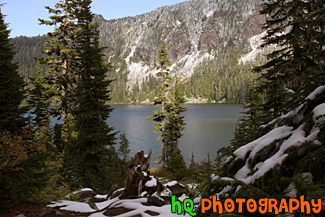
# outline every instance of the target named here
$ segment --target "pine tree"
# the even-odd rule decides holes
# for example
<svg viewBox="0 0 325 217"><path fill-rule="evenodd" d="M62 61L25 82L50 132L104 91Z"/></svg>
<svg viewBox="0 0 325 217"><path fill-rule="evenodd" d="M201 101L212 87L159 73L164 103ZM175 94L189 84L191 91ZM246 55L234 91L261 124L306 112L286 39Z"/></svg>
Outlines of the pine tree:
<svg viewBox="0 0 325 217"><path fill-rule="evenodd" d="M47 34L49 38L45 44L43 52L49 57L41 59L43 64L47 64L49 68L47 72L53 86L57 91L55 95L55 99L59 105L56 115L60 115L62 119L63 125L61 134L63 142L67 144L73 130L71 124L73 118L71 114L75 105L74 101L75 89L77 81L76 74L74 73L72 61L74 55L76 56L75 50L76 18L75 12L76 6L76 2L72 0L62 0L56 4L54 9L49 7L45 7L51 15L49 20L39 19L41 25L48 25L56 27L54 31Z"/></svg>
<svg viewBox="0 0 325 217"><path fill-rule="evenodd" d="M181 115L181 113L186 111L186 109L180 105L185 102L184 95L179 86L179 82L177 77L175 77L175 82L173 86L172 85L172 90L168 94L168 100L166 104L167 113L168 113L166 120L167 120L165 128L166 132L165 142L167 155L166 156L166 160L167 168L174 174L176 179L183 178L185 174L180 171L186 170L186 164L180 150L178 146L179 140L183 134L182 135L182 131L185 127L184 116Z"/></svg>
<svg viewBox="0 0 325 217"><path fill-rule="evenodd" d="M321 85L324 85L325 75L325 51L324 47L325 39L324 34L325 18L325 2L320 0L309 0L308 3L308 9L305 13L303 17L299 19L300 24L306 29L306 34L308 37L308 39L304 45L304 51L302 54L306 59L308 58L310 62L307 66L304 74L305 74L304 78L305 80L299 89L294 95L291 105L288 106L289 109L293 109L295 105L297 105L303 102L306 96L316 88Z"/></svg>
<svg viewBox="0 0 325 217"><path fill-rule="evenodd" d="M35 76L32 80L33 88L30 92L30 97L28 101L29 105L33 108L32 114L34 115L33 119L34 131L36 131L35 138L44 144L46 150L44 150L44 155L42 172L44 173L44 177L46 181L46 185L40 186L40 188L36 189L31 198L32 201L39 202L45 202L58 199L66 194L67 190L67 186L62 183L62 178L61 174L63 158L63 151L59 143L55 141L53 142L51 134L52 132L50 124L50 117L52 113L50 110L50 106L52 102L52 96L56 93L51 84L49 78L41 67L39 59L38 61L37 59Z"/></svg>
<svg viewBox="0 0 325 217"><path fill-rule="evenodd" d="M125 133L121 133L123 134L120 134L120 145L119 150L118 150L120 155L121 155L123 161L127 162L128 160L128 155L130 152L129 145L130 143L128 139L127 138Z"/></svg>
<svg viewBox="0 0 325 217"><path fill-rule="evenodd" d="M261 82L258 88L259 91L266 93L265 111L269 113L269 118L274 119L297 105L293 100L292 96L288 92L294 92L298 93L302 86L309 82L305 78L316 72L313 70L318 64L315 57L316 50L323 50L313 35L321 30L306 18L313 13L315 2L323 2L310 0L306 1L294 0L290 1L280 0L275 1L267 2L263 4L263 10L260 12L268 17L264 28L267 30L267 34L264 38L265 42L262 46L264 47L272 45L276 45L277 49L268 55L268 62L261 66L256 68L255 71L262 72Z"/></svg>
<svg viewBox="0 0 325 217"><path fill-rule="evenodd" d="M75 67L78 73L79 79L78 85L76 90L78 106L75 113L77 138L76 143L76 152L79 159L79 165L82 184L100 192L108 191L113 183L113 179L117 160L117 154L114 149L115 139L115 133L112 133L113 128L109 127L106 122L113 110L110 106L106 104L110 99L110 92L109 88L111 81L106 78L106 74L109 69L104 60L103 48L99 47L99 38L98 23L92 23L93 18L93 14L90 9L91 0L79 0L75 1L79 6L77 14L79 32L76 38L78 56L75 61Z"/></svg>
<svg viewBox="0 0 325 217"><path fill-rule="evenodd" d="M185 102L184 94L180 88L178 79L177 77L173 79L175 79L175 83L169 86L171 86L172 90L168 92L168 100L166 104L166 109L168 114L167 118L168 122L166 125L166 129L167 135L166 139L168 144L168 146L173 146L178 147L179 138L183 135L182 132L184 130L186 123L184 122L184 118L185 117L180 114L188 110L180 105Z"/></svg>
<svg viewBox="0 0 325 217"><path fill-rule="evenodd" d="M127 179L126 179L128 171L128 168L131 163L134 160L130 159L129 160L129 155L130 151L129 146L130 143L128 139L127 138L125 133L121 133L120 136L120 146L118 152L120 158L119 159L118 167L117 169L118 171L117 178L118 176L117 180L120 185L121 186L125 186L126 184Z"/></svg>
<svg viewBox="0 0 325 217"><path fill-rule="evenodd" d="M53 90L49 84L49 79L45 75L43 71L40 66L40 62L37 61L35 77L32 80L34 87L30 92L29 105L35 110L31 113L35 115L33 119L35 123L36 129L37 134L40 139L44 141L50 141L50 118L51 114L50 110L51 100L55 90Z"/></svg>
<svg viewBox="0 0 325 217"><path fill-rule="evenodd" d="M161 139L162 143L162 154L160 157L161 168L165 168L166 164L166 150L167 152L166 143L166 135L167 137L166 130L166 120L167 116L166 105L170 79L169 72L169 68L168 68L171 64L169 59L168 58L168 54L166 49L166 45L167 44L163 43L160 49L160 53L157 59L159 66L156 68L161 70L156 74L157 76L160 80L160 84L158 96L154 99L154 105L159 104L160 106L160 110L156 110L154 111L152 116L148 117L148 118L152 119L156 122L157 122L153 128L154 132L161 132L161 136L158 137L158 139Z"/></svg>
<svg viewBox="0 0 325 217"><path fill-rule="evenodd" d="M260 125L265 123L266 120L270 119L263 114L263 109L261 108L262 98L257 91L255 82L251 82L251 87L246 98L246 103L243 108L242 116L238 124L235 129L234 136L231 142L233 151L243 145L248 143L252 141L258 137L258 129Z"/></svg>
<svg viewBox="0 0 325 217"><path fill-rule="evenodd" d="M20 133L26 124L26 120L22 115L27 111L26 107L22 108L20 107L25 97L25 89L24 91L25 84L23 79L18 73L18 65L12 62L15 54L14 47L10 42L9 37L10 30L7 30L7 26L4 22L4 17L2 13L0 8L0 72L0 101L1 105L0 112L0 132L6 130L7 130L13 133L16 132Z"/></svg>

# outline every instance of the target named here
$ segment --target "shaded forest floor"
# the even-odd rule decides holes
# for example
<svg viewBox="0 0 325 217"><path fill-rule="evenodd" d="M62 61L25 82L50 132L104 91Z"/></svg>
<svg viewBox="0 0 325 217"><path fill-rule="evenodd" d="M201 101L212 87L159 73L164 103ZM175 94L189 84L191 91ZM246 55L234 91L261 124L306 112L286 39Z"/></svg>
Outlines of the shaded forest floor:
<svg viewBox="0 0 325 217"><path fill-rule="evenodd" d="M69 217L73 216L84 217L89 216L86 214L84 214L73 212L64 211L56 209L46 207L47 204L43 204L27 203L26 202L15 205L15 207L6 209L0 210L0 217L54 217L58 216L63 217Z"/></svg>

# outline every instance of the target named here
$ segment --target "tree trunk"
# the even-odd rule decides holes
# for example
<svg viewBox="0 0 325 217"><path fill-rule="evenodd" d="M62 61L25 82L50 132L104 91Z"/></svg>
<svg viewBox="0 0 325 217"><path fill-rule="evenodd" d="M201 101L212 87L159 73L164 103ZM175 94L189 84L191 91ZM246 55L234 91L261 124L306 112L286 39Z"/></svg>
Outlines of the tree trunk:
<svg viewBox="0 0 325 217"><path fill-rule="evenodd" d="M161 163L161 168L165 168L166 160L166 147L164 139L164 136L162 139L162 148ZM164 74L162 74L162 95L161 110L165 110L165 78ZM161 127L161 131L163 137L165 133L165 119L163 115L161 122L162 126ZM163 68L162 70L164 70Z"/></svg>
<svg viewBox="0 0 325 217"><path fill-rule="evenodd" d="M151 178L147 175L149 174L148 170L150 165L150 161L152 156L152 150L150 150L148 155L145 156L143 151L136 153L134 159L134 164L129 167L128 170L127 186L122 196L124 198L129 198L141 196L142 190L145 184Z"/></svg>

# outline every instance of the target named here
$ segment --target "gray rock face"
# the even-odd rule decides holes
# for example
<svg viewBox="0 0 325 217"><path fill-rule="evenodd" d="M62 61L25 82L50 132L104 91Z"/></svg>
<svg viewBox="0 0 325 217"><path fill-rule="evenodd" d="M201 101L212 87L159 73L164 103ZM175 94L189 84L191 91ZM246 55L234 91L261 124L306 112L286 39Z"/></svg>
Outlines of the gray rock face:
<svg viewBox="0 0 325 217"><path fill-rule="evenodd" d="M102 45L107 47L107 54L114 53L127 61L129 74L128 78L131 86L135 84L137 79L140 84L145 75L142 74L155 74L156 58L162 42L166 42L169 53L169 57L178 69L183 72L183 78L188 77L193 73L193 69L211 49L215 49L232 44L239 46L242 54L246 53L250 51L250 46L248 39L262 32L262 28L265 18L258 14L260 1L256 0L193 0L170 6L161 7L151 12L133 17L129 17L107 21L101 15L97 15L94 19L100 23L100 36ZM133 63L139 63L140 65L129 66ZM190 68L187 66L190 64L194 65Z"/></svg>

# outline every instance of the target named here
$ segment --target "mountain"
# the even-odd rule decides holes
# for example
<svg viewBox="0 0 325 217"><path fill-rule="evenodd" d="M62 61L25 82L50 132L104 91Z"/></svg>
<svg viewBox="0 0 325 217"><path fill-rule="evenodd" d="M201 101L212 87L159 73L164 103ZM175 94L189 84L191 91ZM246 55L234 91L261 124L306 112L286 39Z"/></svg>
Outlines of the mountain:
<svg viewBox="0 0 325 217"><path fill-rule="evenodd" d="M128 17L120 19L106 20L100 15L96 15L94 19L99 23L101 45L106 47L105 53L113 64L116 70L109 73L109 77L115 80L113 87L113 102L127 102L142 101L155 95L157 83L155 78L156 68L156 57L162 42L166 42L172 65L171 69L184 81L184 90L187 96L198 99L203 98L213 101L228 100L226 101L240 102L244 100L246 85L251 75L245 75L249 70L243 66L234 68L247 60L254 60L256 53L256 39L260 39L265 18L259 15L259 0L192 0L170 6L161 7L151 12L133 17ZM17 38L12 41L18 45L17 57L26 56L30 58L40 56L40 53L34 54L35 45L40 44L32 38L23 45L19 42L27 38ZM200 77L208 71L212 71L212 78L228 78L222 83L207 81L200 81L199 84L189 82L195 74ZM195 90L191 87L198 86L211 86L212 92L204 93L204 89ZM23 58L18 58L23 74L30 74L25 71L31 69L24 66ZM255 52L248 58L244 59L241 57L250 52ZM44 40L45 37L40 37L39 41ZM28 49L21 49L22 45ZM232 87L226 87L232 83ZM253 44L251 39L255 40Z"/></svg>

